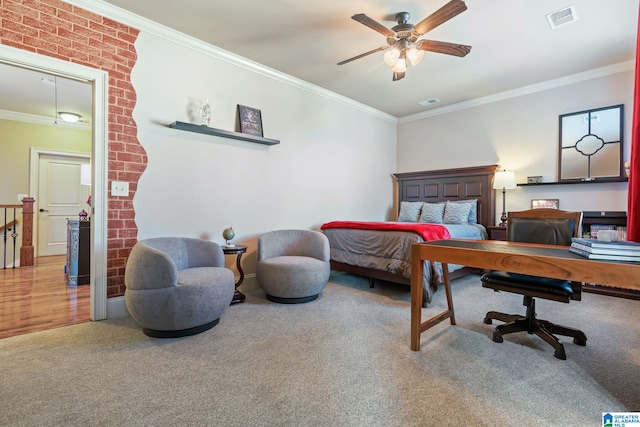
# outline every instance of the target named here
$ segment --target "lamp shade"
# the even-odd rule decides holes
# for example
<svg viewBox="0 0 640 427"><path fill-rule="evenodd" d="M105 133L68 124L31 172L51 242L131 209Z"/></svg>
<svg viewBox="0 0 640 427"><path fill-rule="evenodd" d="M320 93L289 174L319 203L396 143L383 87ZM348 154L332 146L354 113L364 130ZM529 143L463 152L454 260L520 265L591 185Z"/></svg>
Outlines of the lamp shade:
<svg viewBox="0 0 640 427"><path fill-rule="evenodd" d="M81 185L91 185L91 165L89 164L81 164L81 172L80 181Z"/></svg>
<svg viewBox="0 0 640 427"><path fill-rule="evenodd" d="M388 66L393 67L396 63L400 56L400 50L396 48L392 48L385 53L383 57L385 62Z"/></svg>
<svg viewBox="0 0 640 427"><path fill-rule="evenodd" d="M515 175L513 171L499 171L495 173L493 184L493 189L512 189L516 188Z"/></svg>
<svg viewBox="0 0 640 427"><path fill-rule="evenodd" d="M413 65L414 66L419 64L423 58L424 56L424 51L418 49L414 47L412 47L407 50L406 56L409 60L412 66Z"/></svg>

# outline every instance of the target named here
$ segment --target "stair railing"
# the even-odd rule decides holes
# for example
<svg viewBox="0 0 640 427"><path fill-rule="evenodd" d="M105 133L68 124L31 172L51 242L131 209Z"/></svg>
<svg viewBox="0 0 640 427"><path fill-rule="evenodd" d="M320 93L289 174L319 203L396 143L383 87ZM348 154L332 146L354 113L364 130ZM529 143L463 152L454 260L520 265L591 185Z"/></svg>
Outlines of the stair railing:
<svg viewBox="0 0 640 427"><path fill-rule="evenodd" d="M9 268L15 268L17 263L16 261L18 236L18 227L20 224L20 217L22 222L22 239L21 243L19 263L21 267L34 266L33 229L33 208L35 199L30 197L26 197L22 199L22 204L0 204L0 212L2 223L0 223L0 235L2 239L2 259L3 269L7 269L9 260Z"/></svg>

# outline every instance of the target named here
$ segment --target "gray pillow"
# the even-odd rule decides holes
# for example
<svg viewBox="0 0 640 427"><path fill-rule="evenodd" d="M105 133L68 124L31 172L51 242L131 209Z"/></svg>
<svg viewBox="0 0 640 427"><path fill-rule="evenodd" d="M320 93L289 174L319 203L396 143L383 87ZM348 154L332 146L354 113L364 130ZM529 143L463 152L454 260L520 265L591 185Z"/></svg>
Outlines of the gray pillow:
<svg viewBox="0 0 640 427"><path fill-rule="evenodd" d="M410 202L402 201L400 205L400 211L398 219L399 222L418 222L423 202Z"/></svg>
<svg viewBox="0 0 640 427"><path fill-rule="evenodd" d="M433 223L440 224L443 222L443 218L445 206L444 202L437 203L433 203L425 202L422 206L421 214L419 220L420 223Z"/></svg>
<svg viewBox="0 0 640 427"><path fill-rule="evenodd" d="M456 203L447 201L445 205L443 220L445 224L468 224L469 213L471 209L471 204L467 203Z"/></svg>
<svg viewBox="0 0 640 427"><path fill-rule="evenodd" d="M448 202L455 203L464 203L469 204L471 205L471 209L469 213L468 222L470 224L477 224L477 199L469 199L467 200L451 200Z"/></svg>

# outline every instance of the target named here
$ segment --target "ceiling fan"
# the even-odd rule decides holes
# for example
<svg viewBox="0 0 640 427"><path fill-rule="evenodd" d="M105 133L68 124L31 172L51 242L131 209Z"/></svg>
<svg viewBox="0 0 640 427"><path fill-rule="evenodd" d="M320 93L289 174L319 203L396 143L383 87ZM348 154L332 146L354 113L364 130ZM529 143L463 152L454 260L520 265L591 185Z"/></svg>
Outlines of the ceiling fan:
<svg viewBox="0 0 640 427"><path fill-rule="evenodd" d="M424 34L468 9L463 0L451 0L438 10L415 25L408 23L411 15L407 12L399 12L395 18L399 24L390 29L362 13L354 15L351 18L387 37L387 46L380 47L340 62L336 65L342 65L380 51L386 50L384 57L385 63L393 69L393 81L402 79L405 75L408 60L413 65L417 65L424 55L424 51L428 51L462 57L466 56L471 51L471 46L439 41L419 39Z"/></svg>

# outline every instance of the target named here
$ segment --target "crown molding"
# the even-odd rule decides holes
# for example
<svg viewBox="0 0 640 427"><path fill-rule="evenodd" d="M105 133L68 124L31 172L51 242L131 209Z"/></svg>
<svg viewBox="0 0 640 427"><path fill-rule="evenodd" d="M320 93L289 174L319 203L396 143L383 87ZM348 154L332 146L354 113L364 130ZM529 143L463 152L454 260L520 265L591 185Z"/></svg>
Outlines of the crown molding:
<svg viewBox="0 0 640 427"><path fill-rule="evenodd" d="M154 35L224 61L297 88L340 103L393 123L397 123L396 117L320 87L245 58L160 24L107 3L101 0L63 0L64 2L84 9L123 24Z"/></svg>
<svg viewBox="0 0 640 427"><path fill-rule="evenodd" d="M542 82L495 94L433 109L423 112L400 117L396 117L320 87L245 58L160 24L107 3L102 0L62 0L66 3L74 5L121 23L181 45L297 88L341 103L369 114L396 124L404 123L461 110L517 97L580 82L587 80L634 69L636 61L628 61Z"/></svg>
<svg viewBox="0 0 640 427"><path fill-rule="evenodd" d="M56 120L51 117L48 117L24 113L6 110L0 110L0 120L7 120L47 126L53 126L84 131L91 131L91 124L83 122L69 123L61 119Z"/></svg>
<svg viewBox="0 0 640 427"><path fill-rule="evenodd" d="M454 104L449 105L423 112L405 116L398 119L398 123L405 123L426 118L440 115L478 106L505 100L572 84L609 75L631 70L635 69L635 61L632 60L566 76L503 92Z"/></svg>

